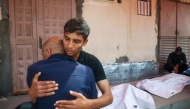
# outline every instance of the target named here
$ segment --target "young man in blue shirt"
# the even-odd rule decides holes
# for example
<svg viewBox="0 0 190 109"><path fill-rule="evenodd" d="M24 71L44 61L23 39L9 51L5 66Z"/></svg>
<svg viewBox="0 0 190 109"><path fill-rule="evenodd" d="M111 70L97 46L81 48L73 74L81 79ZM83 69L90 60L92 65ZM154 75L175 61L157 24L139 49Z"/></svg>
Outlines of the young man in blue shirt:
<svg viewBox="0 0 190 109"><path fill-rule="evenodd" d="M65 109L63 108L70 109L84 109L101 108L108 105L112 103L113 99L113 98L108 81L106 78L102 65L98 59L93 55L90 54L83 51L81 51L83 46L87 45L88 40L88 36L90 32L90 28L89 27L85 21L81 19L71 19L65 24L64 28L63 45L65 53L70 57L76 61L82 64L89 66L92 70L94 74L96 82L99 88L103 95L96 99L88 99L81 94L76 92L72 92L71 95L78 97L74 100L61 100L56 102L55 105L57 109ZM38 76L39 78L40 74L36 74L33 80L34 81L29 89L28 93L32 99L35 99L46 96L50 96L54 94L55 90L57 90L57 84L53 81L38 81Z"/></svg>

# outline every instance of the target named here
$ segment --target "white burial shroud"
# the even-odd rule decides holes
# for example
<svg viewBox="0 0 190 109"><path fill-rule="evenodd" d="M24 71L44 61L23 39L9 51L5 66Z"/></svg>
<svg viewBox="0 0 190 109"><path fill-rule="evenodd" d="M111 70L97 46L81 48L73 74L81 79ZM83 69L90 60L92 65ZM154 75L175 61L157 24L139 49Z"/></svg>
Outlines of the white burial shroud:
<svg viewBox="0 0 190 109"><path fill-rule="evenodd" d="M185 86L190 84L190 77L184 75L172 73L165 75L164 76L151 79L147 79L140 81L136 84L136 87L140 88L138 89L146 90L151 93L158 96L165 98L168 98L182 91Z"/></svg>
<svg viewBox="0 0 190 109"><path fill-rule="evenodd" d="M127 84L122 84L117 86L111 87L111 89L114 99L112 103L112 104L109 105L103 108L100 109L156 109L154 101L151 95L148 93L135 87L131 85L126 83ZM100 96L102 95L100 91L98 91L98 96Z"/></svg>

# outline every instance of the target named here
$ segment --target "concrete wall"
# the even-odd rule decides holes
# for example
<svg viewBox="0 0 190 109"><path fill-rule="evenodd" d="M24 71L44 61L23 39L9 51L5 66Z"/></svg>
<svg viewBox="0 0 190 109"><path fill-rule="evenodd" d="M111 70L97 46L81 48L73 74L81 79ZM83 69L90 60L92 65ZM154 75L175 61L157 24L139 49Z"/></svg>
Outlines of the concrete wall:
<svg viewBox="0 0 190 109"><path fill-rule="evenodd" d="M111 1L113 2L108 1L88 0L84 0L83 7L82 17L88 22L91 28L88 45L84 47L84 50L88 52L93 54L99 58L102 63L110 63L119 61L119 59L131 62L142 61L153 60L157 61L157 47L158 41L157 39L158 35L157 30L158 26L156 20L157 14L156 9L157 11L157 0L152 0L152 7L151 11L152 11L151 16L147 16L137 15L137 0L122 0L122 3L117 3L117 0Z"/></svg>
<svg viewBox="0 0 190 109"><path fill-rule="evenodd" d="M1 46L0 53L0 61L1 59L0 66L0 98L1 96L5 96L8 94L6 93L11 93L12 86L11 75L12 77L11 72L11 54L10 49L8 28L9 23L8 21L8 17L7 10L8 12L7 5L7 0L0 0L1 14L2 15L0 15L2 19L0 19L0 48Z"/></svg>

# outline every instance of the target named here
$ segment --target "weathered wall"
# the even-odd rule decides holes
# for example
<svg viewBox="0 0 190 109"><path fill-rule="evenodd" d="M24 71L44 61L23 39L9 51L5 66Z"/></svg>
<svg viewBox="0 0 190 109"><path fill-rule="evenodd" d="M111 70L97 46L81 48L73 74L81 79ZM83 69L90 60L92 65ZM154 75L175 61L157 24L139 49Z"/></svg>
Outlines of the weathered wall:
<svg viewBox="0 0 190 109"><path fill-rule="evenodd" d="M76 0L77 17L79 18L83 17L89 24L91 28L88 45L83 48L86 51L95 55L99 58L102 63L122 62L126 62L131 61L129 62L152 60L156 60L157 52L157 35L156 12L156 0L152 0L152 16L145 16L137 15L137 0L122 0L121 4L117 3L117 0L115 0L112 2L102 2L94 0ZM1 46L0 53L0 96L5 95L8 93L11 93L12 86L11 71L11 54L9 41L8 18L8 14L7 0L0 0L1 14L2 19L0 19L0 48Z"/></svg>
<svg viewBox="0 0 190 109"><path fill-rule="evenodd" d="M111 63L123 58L123 59L131 62L140 61L153 60L157 60L156 54L157 48L157 39L158 35L157 30L158 26L156 22L156 4L157 0L152 0L152 10L151 16L147 16L137 15L137 0L122 0L122 3L117 3L117 0L107 2L92 0L84 0L83 6L82 10L83 10L82 15L84 19L88 22L91 28L88 45L84 47L84 50L95 55L99 58L102 63Z"/></svg>
<svg viewBox="0 0 190 109"><path fill-rule="evenodd" d="M7 25L9 24L8 19L7 13L8 9L7 4L7 0L0 0L1 14L2 15L0 15L2 19L0 19L0 61L1 59L0 66L0 96L6 96L7 93L11 93L12 86L11 79L12 81L11 76L11 56L9 40L8 29L9 26Z"/></svg>

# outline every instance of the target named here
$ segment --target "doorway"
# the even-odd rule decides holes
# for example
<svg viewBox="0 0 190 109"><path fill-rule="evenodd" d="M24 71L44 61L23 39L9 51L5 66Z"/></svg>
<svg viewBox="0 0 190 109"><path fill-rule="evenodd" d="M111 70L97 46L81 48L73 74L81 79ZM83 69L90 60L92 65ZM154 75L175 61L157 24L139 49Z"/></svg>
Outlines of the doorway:
<svg viewBox="0 0 190 109"><path fill-rule="evenodd" d="M57 36L61 38L62 38L63 34L63 27L66 21L72 18L76 18L76 7L75 0L9 0L9 11L10 33L10 43L11 47L12 69L12 73L13 93L16 94L21 94L26 93L28 88L27 85L26 80L27 70L28 66L37 61L42 59L41 55L41 51L42 45L49 37L53 36Z"/></svg>
<svg viewBox="0 0 190 109"><path fill-rule="evenodd" d="M178 46L182 47L183 50L182 50L186 55L187 60L187 64L189 64L190 50L190 21L189 23L190 17L190 5L178 2L174 2L170 1L161 0L160 22L160 29L159 46L159 50L160 72L163 72L164 65L167 61L168 55L172 52L174 52L176 47Z"/></svg>

